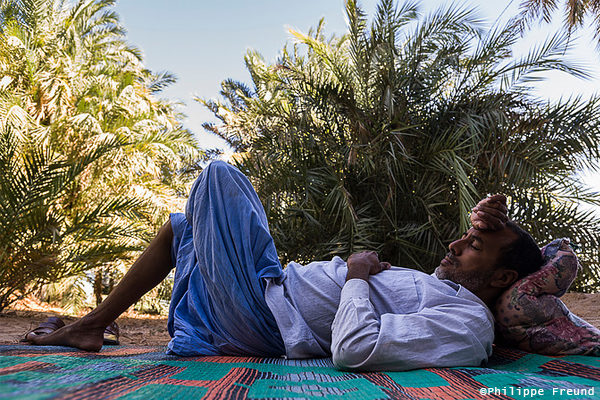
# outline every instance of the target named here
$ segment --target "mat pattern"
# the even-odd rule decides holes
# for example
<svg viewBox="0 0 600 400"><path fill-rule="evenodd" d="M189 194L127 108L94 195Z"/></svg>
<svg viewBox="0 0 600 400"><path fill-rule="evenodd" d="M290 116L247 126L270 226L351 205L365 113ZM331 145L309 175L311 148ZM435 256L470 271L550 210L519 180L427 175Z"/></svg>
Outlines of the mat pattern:
<svg viewBox="0 0 600 400"><path fill-rule="evenodd" d="M85 353L62 347L11 346L0 346L0 398L37 399L150 399L155 398L254 399L291 398L316 399L422 399L442 400L459 399L600 399L600 358L583 356L547 357L504 348L497 348L485 368L436 368L403 372L371 373L348 373L334 369L330 359L294 360L248 357L203 357L183 358L166 355L163 348L127 346L105 346L100 353Z"/></svg>

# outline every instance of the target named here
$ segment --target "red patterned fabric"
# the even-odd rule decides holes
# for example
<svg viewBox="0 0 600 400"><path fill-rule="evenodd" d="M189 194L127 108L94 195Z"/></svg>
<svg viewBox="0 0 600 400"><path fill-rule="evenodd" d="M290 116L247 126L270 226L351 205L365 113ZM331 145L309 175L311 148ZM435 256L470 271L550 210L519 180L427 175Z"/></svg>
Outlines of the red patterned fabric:
<svg viewBox="0 0 600 400"><path fill-rule="evenodd" d="M524 278L512 285L498 300L495 311L497 332L497 341L526 351L549 355L600 355L600 330L571 313L559 297L563 295L577 275L580 265L567 239L557 239L541 249L546 263L539 271Z"/></svg>

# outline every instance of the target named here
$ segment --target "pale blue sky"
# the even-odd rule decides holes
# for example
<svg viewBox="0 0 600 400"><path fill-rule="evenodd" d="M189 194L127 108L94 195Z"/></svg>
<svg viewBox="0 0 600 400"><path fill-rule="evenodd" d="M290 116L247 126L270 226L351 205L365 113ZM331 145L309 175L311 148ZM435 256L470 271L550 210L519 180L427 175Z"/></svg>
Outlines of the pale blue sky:
<svg viewBox="0 0 600 400"><path fill-rule="evenodd" d="M180 100L185 103L183 110L188 117L185 123L198 137L203 147L223 147L222 142L213 135L204 134L201 123L212 119L212 115L191 99L195 96L217 99L221 81L228 78L250 82L243 60L246 50L251 48L257 50L268 60L274 60L285 43L292 40L287 32L289 28L305 32L316 25L321 17L325 18L327 34L345 32L344 0L305 0L301 1L279 0L169 0L120 0L116 8L128 33L128 40L143 51L146 65L154 71L168 70L178 76L178 82L164 92L164 97ZM587 81L578 80L563 73L551 73L545 82L538 84L537 94L543 98L557 99L562 96L589 95L600 92L600 54L594 50L591 29L579 34L574 51L568 57L587 65L595 77ZM477 7L482 18L492 23L497 18L505 19L517 13L520 0L472 0L464 3L469 6ZM559 15L554 25L536 30L525 38L515 49L516 53L523 52L537 42L543 41L553 29L558 29L562 22ZM421 9L425 13L449 2L441 0L426 0L421 2ZM376 0L358 0L363 9L372 15L376 5ZM600 191L600 177L596 176L594 182Z"/></svg>

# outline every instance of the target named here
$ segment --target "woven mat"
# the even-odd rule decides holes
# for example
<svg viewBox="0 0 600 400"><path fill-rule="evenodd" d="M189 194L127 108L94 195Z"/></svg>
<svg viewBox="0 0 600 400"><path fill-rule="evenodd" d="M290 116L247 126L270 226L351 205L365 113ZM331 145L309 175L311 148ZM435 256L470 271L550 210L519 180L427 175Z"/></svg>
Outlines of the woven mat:
<svg viewBox="0 0 600 400"><path fill-rule="evenodd" d="M65 347L12 345L0 347L0 398L39 399L55 398L70 399L150 399L154 398L233 399L299 398L310 399L585 399L600 399L600 358L579 356L559 357L548 357L497 347L485 368L436 368L403 372L369 373L348 373L334 369L330 359L292 360L250 357L204 357L184 358L166 355L163 348L127 346L105 346L100 353L79 352Z"/></svg>

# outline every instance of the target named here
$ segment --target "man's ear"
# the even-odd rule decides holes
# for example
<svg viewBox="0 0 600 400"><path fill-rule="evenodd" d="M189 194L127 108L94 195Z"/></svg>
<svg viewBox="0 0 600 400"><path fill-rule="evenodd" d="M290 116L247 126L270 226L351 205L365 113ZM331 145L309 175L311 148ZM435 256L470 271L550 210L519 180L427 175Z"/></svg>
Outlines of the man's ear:
<svg viewBox="0 0 600 400"><path fill-rule="evenodd" d="M516 270L504 268L502 268L495 271L492 277L490 284L493 287L504 288L508 287L518 280L518 273Z"/></svg>

